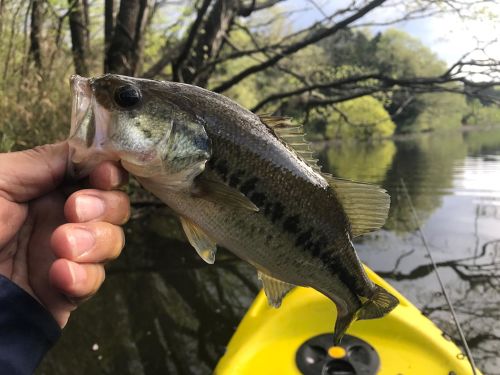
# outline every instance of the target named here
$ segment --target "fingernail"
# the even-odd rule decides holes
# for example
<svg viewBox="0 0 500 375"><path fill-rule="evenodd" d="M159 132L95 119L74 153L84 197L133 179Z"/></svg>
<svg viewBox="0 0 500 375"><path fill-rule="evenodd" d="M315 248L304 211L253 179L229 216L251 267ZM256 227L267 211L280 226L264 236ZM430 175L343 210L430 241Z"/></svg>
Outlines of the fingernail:
<svg viewBox="0 0 500 375"><path fill-rule="evenodd" d="M110 181L110 183L112 188L116 188L120 186L122 182L121 179L121 173L115 168L110 171L110 177L109 175Z"/></svg>
<svg viewBox="0 0 500 375"><path fill-rule="evenodd" d="M75 200L75 204L76 214L80 222L88 221L97 218L103 215L105 210L105 206L104 201L97 197L88 195L79 195Z"/></svg>
<svg viewBox="0 0 500 375"><path fill-rule="evenodd" d="M85 270L79 265L75 263L69 262L68 265L72 280L72 285L77 285L83 283L86 279L87 275Z"/></svg>
<svg viewBox="0 0 500 375"><path fill-rule="evenodd" d="M93 234L89 231L85 229L79 228L73 228L68 234L68 241L70 242L71 250L73 257L73 259L77 259L86 253L91 249L92 249L95 244L95 238Z"/></svg>

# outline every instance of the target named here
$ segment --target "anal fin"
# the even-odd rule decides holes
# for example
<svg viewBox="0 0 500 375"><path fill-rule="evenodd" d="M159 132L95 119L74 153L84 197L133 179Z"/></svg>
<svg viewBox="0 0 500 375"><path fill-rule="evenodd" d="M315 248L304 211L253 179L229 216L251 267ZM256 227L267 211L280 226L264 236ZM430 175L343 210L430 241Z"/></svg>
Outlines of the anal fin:
<svg viewBox="0 0 500 375"><path fill-rule="evenodd" d="M215 262L216 248L216 243L198 226L190 220L186 218L181 216L180 218L182 226L184 230L189 242L195 249L202 259L207 263L212 264Z"/></svg>
<svg viewBox="0 0 500 375"><path fill-rule="evenodd" d="M262 282L264 291L266 295L269 305L279 309L283 298L295 285L287 283L272 277L258 270L258 277Z"/></svg>

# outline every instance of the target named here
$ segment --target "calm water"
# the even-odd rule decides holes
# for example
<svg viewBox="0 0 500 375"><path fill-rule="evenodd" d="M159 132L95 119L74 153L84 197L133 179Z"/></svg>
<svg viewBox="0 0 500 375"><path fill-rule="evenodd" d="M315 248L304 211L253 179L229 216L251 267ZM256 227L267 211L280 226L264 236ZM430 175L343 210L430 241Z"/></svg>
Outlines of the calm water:
<svg viewBox="0 0 500 375"><path fill-rule="evenodd" d="M500 130L485 132L430 134L395 142L389 141L373 144L355 143L329 146L319 152L322 164L337 176L382 184L390 193L393 199L390 217L384 229L359 241L357 247L363 260L404 294L444 330L458 341L458 336L417 231L407 200L401 189L401 177L405 181L421 221L424 232L456 309L477 363L485 374L500 374L500 282ZM234 330L259 289L255 271L226 252L219 251L215 265L209 266L199 259L192 248L186 243L179 224L168 209L138 202L133 218L127 228L127 246L122 257L110 266L106 283L99 293L75 313L60 342L43 363L37 374L208 374L214 368Z"/></svg>

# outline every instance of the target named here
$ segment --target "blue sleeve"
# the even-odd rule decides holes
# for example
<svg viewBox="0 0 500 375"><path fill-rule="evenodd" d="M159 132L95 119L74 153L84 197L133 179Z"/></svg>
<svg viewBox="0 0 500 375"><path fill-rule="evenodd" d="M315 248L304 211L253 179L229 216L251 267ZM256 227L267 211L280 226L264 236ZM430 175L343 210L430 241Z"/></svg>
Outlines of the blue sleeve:
<svg viewBox="0 0 500 375"><path fill-rule="evenodd" d="M52 316L46 309L24 290L8 279L0 275L0 374L23 375L32 374L45 354L57 340L61 333L60 328Z"/></svg>

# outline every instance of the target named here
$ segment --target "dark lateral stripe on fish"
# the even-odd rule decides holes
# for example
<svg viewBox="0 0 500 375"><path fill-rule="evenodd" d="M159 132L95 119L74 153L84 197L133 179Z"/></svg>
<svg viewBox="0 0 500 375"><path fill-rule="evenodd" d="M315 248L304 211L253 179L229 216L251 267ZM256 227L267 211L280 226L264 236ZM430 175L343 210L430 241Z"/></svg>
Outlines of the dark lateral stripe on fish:
<svg viewBox="0 0 500 375"><path fill-rule="evenodd" d="M284 214L284 206L279 202L275 202L271 210L271 221L274 223L282 218Z"/></svg>
<svg viewBox="0 0 500 375"><path fill-rule="evenodd" d="M225 157L217 158L213 156L208 165L212 170L230 186L237 189L251 200L255 205L261 209L261 213L266 217L274 224L278 224L288 233L295 236L294 244L297 248L315 258L321 258L331 272L338 275L341 282L347 285L351 284L355 282L355 278L348 273L342 271L340 258L334 256L326 236L318 232L313 228L301 228L304 223L297 214L288 211L283 203L261 190L259 185L260 179L252 175L246 171L236 166L230 165ZM227 150L227 145L217 145L223 150ZM270 242L273 237L268 235L265 241ZM335 225L330 229L335 232Z"/></svg>
<svg viewBox="0 0 500 375"><path fill-rule="evenodd" d="M257 207L262 208L266 200L266 195L262 193L257 192L253 192L249 197L249 198Z"/></svg>
<svg viewBox="0 0 500 375"><path fill-rule="evenodd" d="M294 215L286 218L283 223L283 229L290 233L296 233L299 231L300 225L300 220L299 215Z"/></svg>
<svg viewBox="0 0 500 375"><path fill-rule="evenodd" d="M259 181L260 180L256 177L251 177L242 184L239 190L240 190L240 192L247 196L256 189L256 185Z"/></svg>
<svg viewBox="0 0 500 375"><path fill-rule="evenodd" d="M337 275L339 279L343 284L348 285L354 286L358 285L358 281L355 275L350 272L347 268L341 267L341 255L330 251L328 251L320 254L319 256L323 262L333 275Z"/></svg>
<svg viewBox="0 0 500 375"><path fill-rule="evenodd" d="M300 233L296 240L295 245L296 246L298 247L306 245L309 241L310 242L312 235L312 230L310 227L307 231Z"/></svg>
<svg viewBox="0 0 500 375"><path fill-rule="evenodd" d="M227 180L228 168L228 164L226 160L218 160L218 161L214 163L214 168L222 178L225 182Z"/></svg>
<svg viewBox="0 0 500 375"><path fill-rule="evenodd" d="M241 182L241 178L246 174L244 170L238 169L236 171L229 176L229 180L228 182L230 187L236 188Z"/></svg>

